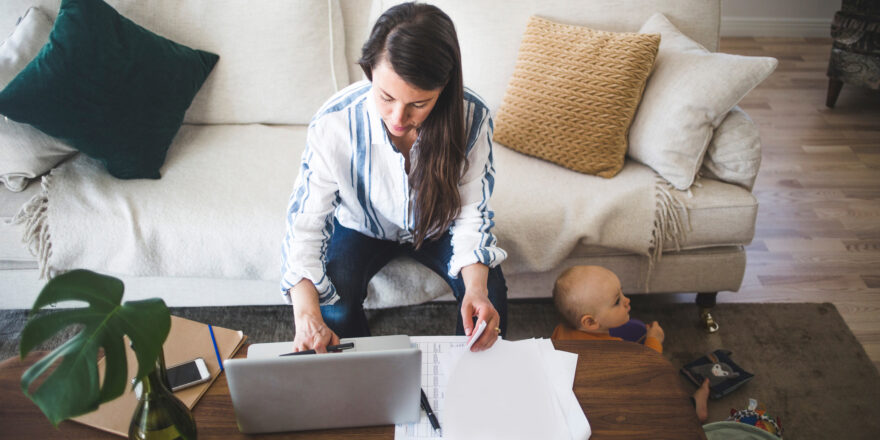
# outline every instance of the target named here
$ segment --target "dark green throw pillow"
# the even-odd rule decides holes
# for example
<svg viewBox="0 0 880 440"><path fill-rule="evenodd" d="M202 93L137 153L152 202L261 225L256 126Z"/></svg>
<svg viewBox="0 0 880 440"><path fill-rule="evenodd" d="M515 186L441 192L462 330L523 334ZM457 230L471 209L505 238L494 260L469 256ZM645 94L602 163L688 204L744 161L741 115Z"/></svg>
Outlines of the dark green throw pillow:
<svg viewBox="0 0 880 440"><path fill-rule="evenodd" d="M38 55L0 93L0 113L15 121L29 124L50 135L60 138L84 153L103 162L111 175L120 178L158 178L167 150L180 127L186 110L219 58L216 54L189 48L152 33L122 16L101 0L63 0L49 40Z"/></svg>

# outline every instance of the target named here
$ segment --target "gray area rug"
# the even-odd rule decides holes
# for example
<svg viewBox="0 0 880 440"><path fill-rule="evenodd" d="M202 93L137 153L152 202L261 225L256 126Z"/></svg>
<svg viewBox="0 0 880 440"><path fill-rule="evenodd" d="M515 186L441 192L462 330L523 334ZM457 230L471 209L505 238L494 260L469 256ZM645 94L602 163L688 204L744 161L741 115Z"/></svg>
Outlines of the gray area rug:
<svg viewBox="0 0 880 440"><path fill-rule="evenodd" d="M710 421L725 420L731 408L745 409L749 398L757 399L771 415L780 416L787 439L822 439L827 438L880 439L880 375L833 305L807 303L785 304L719 304L713 313L721 324L720 333L709 334L699 328L697 307L692 304L673 304L643 296L634 296L631 316L647 322L657 320L665 331L664 355L676 369L708 352L722 348L732 351L732 359L755 376L753 380L724 398L709 401ZM285 306L251 306L245 307L172 308L174 315L229 328L243 330L252 343L292 340L294 334L290 309ZM425 335L453 334L457 309L454 303L431 303L417 306L368 311L373 335L392 334ZM548 337L559 320L551 302L541 301L512 301L509 306L508 340L536 337ZM19 335L26 318L24 310L0 310L0 359L16 355ZM49 343L43 348L50 348L69 337L69 333ZM684 388L691 391L695 388L681 378Z"/></svg>

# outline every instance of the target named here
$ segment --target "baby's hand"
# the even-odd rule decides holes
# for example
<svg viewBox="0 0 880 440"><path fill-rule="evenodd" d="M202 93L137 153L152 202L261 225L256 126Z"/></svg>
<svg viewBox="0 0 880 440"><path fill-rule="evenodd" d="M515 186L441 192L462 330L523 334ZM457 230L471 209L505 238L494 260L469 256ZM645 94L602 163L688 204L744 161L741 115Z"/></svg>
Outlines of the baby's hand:
<svg viewBox="0 0 880 440"><path fill-rule="evenodd" d="M653 337L658 340L661 344L664 342L665 334L663 330L657 321L654 321L650 324L646 324L647 332L647 336Z"/></svg>

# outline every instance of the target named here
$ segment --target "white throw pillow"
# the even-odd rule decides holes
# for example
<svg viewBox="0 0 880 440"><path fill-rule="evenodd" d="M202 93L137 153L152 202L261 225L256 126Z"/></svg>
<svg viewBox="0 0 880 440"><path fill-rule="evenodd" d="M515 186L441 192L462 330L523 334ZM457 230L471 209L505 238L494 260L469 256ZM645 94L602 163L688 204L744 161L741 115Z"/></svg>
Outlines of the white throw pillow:
<svg viewBox="0 0 880 440"><path fill-rule="evenodd" d="M728 114L716 130L708 148L701 171L704 176L730 183L736 184L750 190L753 186L761 163L761 149L759 131L756 125L742 109L736 106Z"/></svg>
<svg viewBox="0 0 880 440"><path fill-rule="evenodd" d="M691 186L700 167L714 130L733 107L750 91L772 73L778 63L776 59L768 57L750 57L710 52L683 34L661 14L652 15L640 29L640 33L661 34L661 41L653 72L649 79L639 108L630 128L629 147L628 153L630 157L651 167L679 190L686 190Z"/></svg>
<svg viewBox="0 0 880 440"><path fill-rule="evenodd" d="M63 160L76 153L76 150L56 138L49 136L27 124L21 124L0 116L0 180L9 190L17 192L23 190L31 179L43 174ZM0 46L0 91L22 70L33 60L48 40L53 24L50 18L38 8L32 7L21 17L14 31Z"/></svg>
<svg viewBox="0 0 880 440"><path fill-rule="evenodd" d="M48 40L53 25L52 20L37 8L31 7L23 15L18 18L16 26L10 36L0 44L0 89L4 88L36 55Z"/></svg>

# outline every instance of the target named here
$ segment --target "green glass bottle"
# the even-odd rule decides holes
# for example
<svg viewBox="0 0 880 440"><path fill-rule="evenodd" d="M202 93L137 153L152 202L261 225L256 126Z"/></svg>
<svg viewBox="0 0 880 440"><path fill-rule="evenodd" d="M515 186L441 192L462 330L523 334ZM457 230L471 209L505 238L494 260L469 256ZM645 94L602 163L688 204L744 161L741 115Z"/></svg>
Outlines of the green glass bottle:
<svg viewBox="0 0 880 440"><path fill-rule="evenodd" d="M170 390L168 383L163 353L161 350L154 370L139 382L141 390L138 396L138 403L129 427L128 438L134 440L193 440L197 439L196 425L191 412Z"/></svg>

